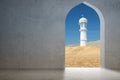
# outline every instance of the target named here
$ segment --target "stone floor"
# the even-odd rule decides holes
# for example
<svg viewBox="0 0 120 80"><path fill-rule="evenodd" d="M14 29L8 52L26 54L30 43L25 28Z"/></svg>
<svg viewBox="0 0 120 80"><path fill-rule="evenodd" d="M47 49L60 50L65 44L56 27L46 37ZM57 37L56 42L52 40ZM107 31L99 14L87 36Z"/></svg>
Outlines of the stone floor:
<svg viewBox="0 0 120 80"><path fill-rule="evenodd" d="M64 70L0 70L0 80L120 80L120 72L118 71L110 70L99 68L67 68Z"/></svg>

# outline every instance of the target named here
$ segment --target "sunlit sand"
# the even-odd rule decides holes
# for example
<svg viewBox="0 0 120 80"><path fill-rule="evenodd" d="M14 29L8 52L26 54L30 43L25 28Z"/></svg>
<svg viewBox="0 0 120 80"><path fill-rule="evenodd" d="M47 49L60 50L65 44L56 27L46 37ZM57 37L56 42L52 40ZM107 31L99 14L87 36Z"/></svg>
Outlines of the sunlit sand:
<svg viewBox="0 0 120 80"><path fill-rule="evenodd" d="M74 45L70 46L66 46L65 49L66 56L65 57L65 66L68 67L99 67L100 65L100 46L90 45L85 47L81 47L78 45Z"/></svg>

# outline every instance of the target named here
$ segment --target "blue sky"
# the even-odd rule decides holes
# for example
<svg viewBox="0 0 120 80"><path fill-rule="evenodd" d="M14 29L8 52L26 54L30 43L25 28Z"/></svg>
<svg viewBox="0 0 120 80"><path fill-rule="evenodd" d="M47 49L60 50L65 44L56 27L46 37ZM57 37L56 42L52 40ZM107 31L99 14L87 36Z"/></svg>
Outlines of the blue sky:
<svg viewBox="0 0 120 80"><path fill-rule="evenodd" d="M65 45L78 44L80 43L80 35L79 28L80 30L79 23L80 22L78 22L81 17L83 17L80 15L84 15L85 19L86 17L88 21L87 28L88 30L87 35L88 41L93 41L100 40L100 23L99 18L96 12L91 8L87 6L82 3L76 6L70 10L66 17L65 26Z"/></svg>

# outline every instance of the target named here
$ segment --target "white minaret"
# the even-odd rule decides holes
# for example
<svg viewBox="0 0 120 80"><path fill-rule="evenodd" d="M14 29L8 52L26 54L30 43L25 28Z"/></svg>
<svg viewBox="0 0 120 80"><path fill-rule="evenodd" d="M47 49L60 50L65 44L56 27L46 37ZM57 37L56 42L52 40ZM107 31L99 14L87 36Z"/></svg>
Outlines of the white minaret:
<svg viewBox="0 0 120 80"><path fill-rule="evenodd" d="M86 46L87 44L87 27L86 29L87 25L87 19L83 17L79 19L80 31L79 29L80 33L80 46Z"/></svg>

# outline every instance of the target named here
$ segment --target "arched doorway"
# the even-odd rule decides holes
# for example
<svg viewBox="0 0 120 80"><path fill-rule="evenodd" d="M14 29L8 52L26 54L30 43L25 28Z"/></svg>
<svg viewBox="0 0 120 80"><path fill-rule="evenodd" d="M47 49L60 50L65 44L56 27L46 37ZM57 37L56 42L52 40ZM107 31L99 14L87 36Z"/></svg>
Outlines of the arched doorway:
<svg viewBox="0 0 120 80"><path fill-rule="evenodd" d="M104 19L102 15L102 14L99 9L98 9L92 5L86 2L84 2L80 4L71 9L66 17L66 21L65 23L66 29L65 27L66 31L65 34L66 38L65 45L65 66L68 67L96 67L103 66L104 58L104 28L103 30L104 26ZM79 20L83 15L88 18L88 45L90 45L85 48L86 47L80 47L79 42L80 44L80 34L79 29L80 29L78 21L79 21ZM85 60L85 57L89 57L87 58ZM84 53L88 52L87 53L87 54ZM93 57L94 55L96 57ZM91 46L92 43L92 48ZM96 46L97 44L97 48ZM91 55L92 57L90 57Z"/></svg>

